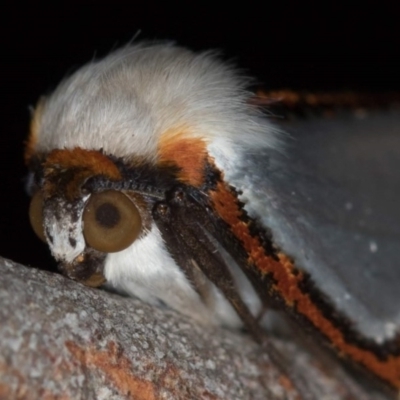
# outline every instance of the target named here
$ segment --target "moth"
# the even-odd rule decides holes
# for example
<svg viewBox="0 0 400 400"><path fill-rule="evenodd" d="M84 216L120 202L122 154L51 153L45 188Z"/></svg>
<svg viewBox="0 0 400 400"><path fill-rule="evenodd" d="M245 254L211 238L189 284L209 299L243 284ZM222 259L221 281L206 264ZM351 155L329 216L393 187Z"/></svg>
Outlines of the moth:
<svg viewBox="0 0 400 400"><path fill-rule="evenodd" d="M283 310L295 320L314 331L341 356L360 366L396 391L400 390L400 173L400 113L389 108L378 112L361 110L343 111L338 118L315 117L287 120L272 112L264 114L257 105L260 99L248 89L250 81L210 52L198 54L171 44L144 44L123 47L99 61L92 61L67 78L48 96L41 99L34 112L25 157L29 169L30 219L35 233L47 243L63 274L86 285L96 287L104 284L153 304L164 304L201 322L236 327L243 325L261 342L263 334L257 319L265 306ZM299 103L288 91L285 97L288 106Z"/></svg>

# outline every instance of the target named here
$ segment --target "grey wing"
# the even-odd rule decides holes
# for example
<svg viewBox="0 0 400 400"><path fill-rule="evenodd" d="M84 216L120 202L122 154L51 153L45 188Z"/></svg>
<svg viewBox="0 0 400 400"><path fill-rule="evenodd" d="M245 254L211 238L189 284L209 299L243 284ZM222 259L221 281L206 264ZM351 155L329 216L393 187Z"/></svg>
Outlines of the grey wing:
<svg viewBox="0 0 400 400"><path fill-rule="evenodd" d="M291 134L285 154L272 154L264 151L248 157L244 167L233 179L234 185L241 190L249 214L259 218L264 226L271 231L274 243L295 261L296 266L308 272L317 286L328 298L333 305L353 322L355 328L369 338L379 343L392 339L400 330L400 111L382 111L356 115L348 113L333 119L320 118L302 119L282 124L282 128Z"/></svg>

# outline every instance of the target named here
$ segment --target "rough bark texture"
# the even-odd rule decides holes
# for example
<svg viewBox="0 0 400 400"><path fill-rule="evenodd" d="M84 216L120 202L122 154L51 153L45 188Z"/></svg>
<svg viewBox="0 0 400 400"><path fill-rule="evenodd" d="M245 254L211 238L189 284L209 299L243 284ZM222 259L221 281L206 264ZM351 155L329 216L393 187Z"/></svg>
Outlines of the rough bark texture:
<svg viewBox="0 0 400 400"><path fill-rule="evenodd" d="M294 399L298 398L321 399L348 399L352 398L383 399L383 395L366 391L335 365L328 368L321 360L302 350L292 342L275 339L274 343L289 361L294 372L306 382L309 397L299 395L290 382L250 338L243 334L222 329L200 326L169 310L155 308L131 298L126 298L97 289L88 288L58 275L25 267L0 258L0 399L135 399L139 400L162 399ZM349 395L348 386L353 386L353 395Z"/></svg>

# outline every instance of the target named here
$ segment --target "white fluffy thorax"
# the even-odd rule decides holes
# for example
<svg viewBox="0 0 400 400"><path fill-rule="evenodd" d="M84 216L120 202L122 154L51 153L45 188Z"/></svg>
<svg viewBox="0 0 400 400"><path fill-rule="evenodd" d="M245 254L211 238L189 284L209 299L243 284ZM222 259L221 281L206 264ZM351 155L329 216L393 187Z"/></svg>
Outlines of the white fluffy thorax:
<svg viewBox="0 0 400 400"><path fill-rule="evenodd" d="M136 156L145 157L151 161L156 161L159 141L163 134L175 132L202 138L208 143L217 142L217 147L227 149L227 158L239 147L275 146L277 141L273 128L268 125L266 137L266 121L259 116L258 112L249 102L251 95L246 89L248 80L238 75L234 69L219 60L211 53L196 54L188 50L167 44L150 45L139 45L123 48L111 54L102 60L92 62L80 69L62 83L51 96L45 99L38 135L36 151L47 152L55 148L67 148L101 149L107 154L125 158Z"/></svg>

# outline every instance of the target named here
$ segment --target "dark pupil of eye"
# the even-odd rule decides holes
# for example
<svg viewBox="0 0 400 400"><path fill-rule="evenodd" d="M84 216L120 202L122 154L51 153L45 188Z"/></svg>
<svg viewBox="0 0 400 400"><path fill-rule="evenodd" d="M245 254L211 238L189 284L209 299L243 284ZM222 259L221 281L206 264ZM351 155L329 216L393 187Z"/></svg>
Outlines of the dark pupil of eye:
<svg viewBox="0 0 400 400"><path fill-rule="evenodd" d="M109 203L102 203L97 209L95 215L96 220L99 224L105 228L112 228L116 226L119 222L120 218L120 214L117 208L113 205Z"/></svg>

